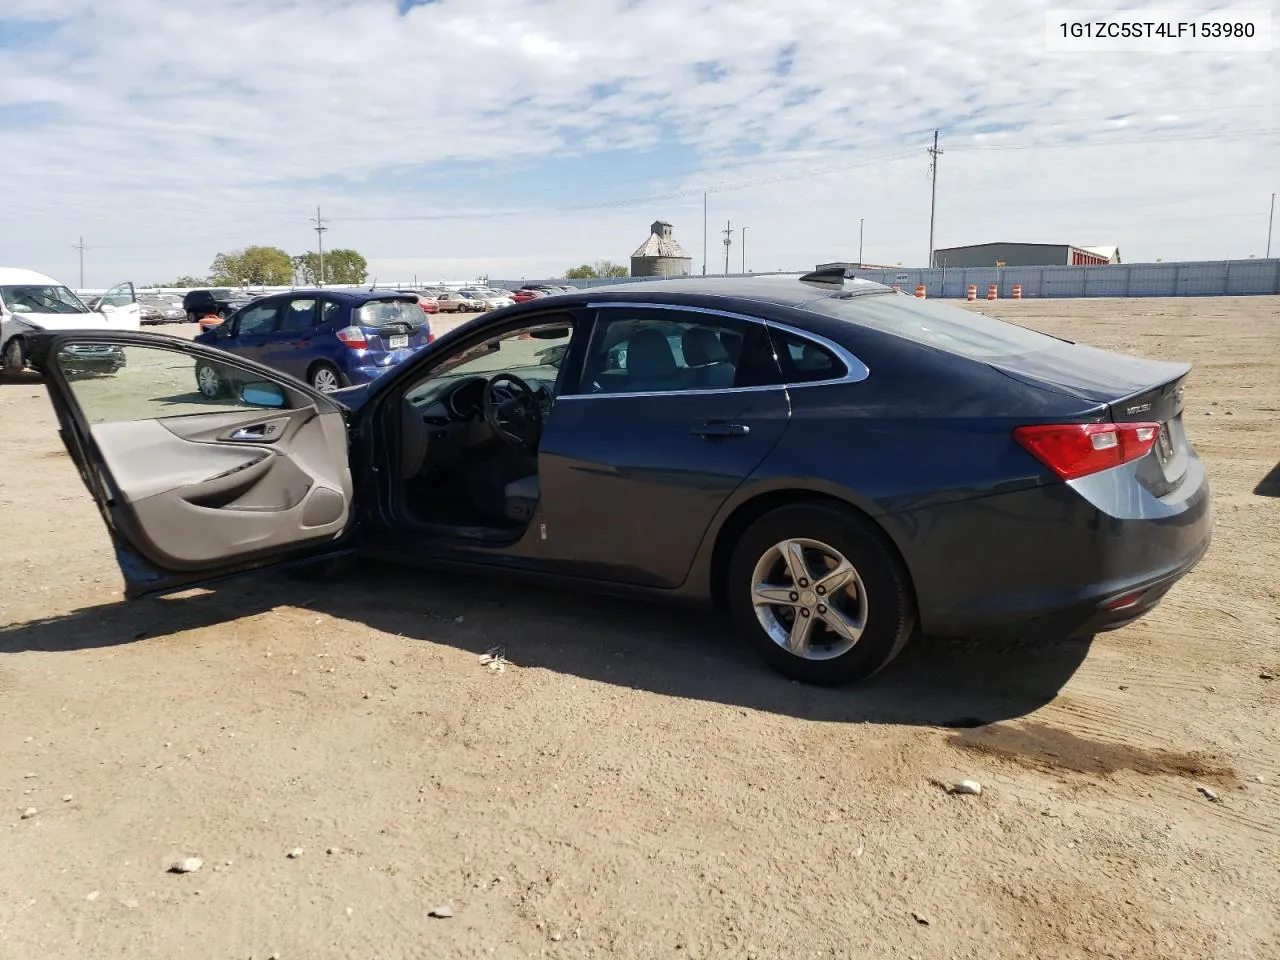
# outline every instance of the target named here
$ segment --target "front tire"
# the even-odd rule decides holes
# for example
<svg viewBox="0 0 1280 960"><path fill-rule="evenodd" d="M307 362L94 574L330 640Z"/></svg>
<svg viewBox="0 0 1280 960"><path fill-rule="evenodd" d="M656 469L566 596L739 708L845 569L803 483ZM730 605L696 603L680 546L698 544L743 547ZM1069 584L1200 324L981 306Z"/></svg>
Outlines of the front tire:
<svg viewBox="0 0 1280 960"><path fill-rule="evenodd" d="M3 369L10 373L20 373L25 369L27 362L25 343L22 337L14 336L5 345L3 353Z"/></svg>
<svg viewBox="0 0 1280 960"><path fill-rule="evenodd" d="M838 686L869 678L889 664L904 647L915 630L916 614L907 574L878 528L861 516L835 505L798 504L777 509L757 520L740 538L729 564L727 598L734 621L766 663L793 680L823 686Z"/></svg>

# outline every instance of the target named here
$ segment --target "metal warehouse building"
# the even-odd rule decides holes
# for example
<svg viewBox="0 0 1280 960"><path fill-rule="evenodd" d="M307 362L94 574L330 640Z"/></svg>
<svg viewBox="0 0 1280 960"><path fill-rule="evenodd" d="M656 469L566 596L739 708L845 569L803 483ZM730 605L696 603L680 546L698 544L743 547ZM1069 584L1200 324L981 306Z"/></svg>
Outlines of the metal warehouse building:
<svg viewBox="0 0 1280 960"><path fill-rule="evenodd" d="M935 266L940 267L1051 266L1090 266L1121 262L1119 250L1116 246L1090 247L1066 244L995 242L982 244L936 249L935 254Z"/></svg>

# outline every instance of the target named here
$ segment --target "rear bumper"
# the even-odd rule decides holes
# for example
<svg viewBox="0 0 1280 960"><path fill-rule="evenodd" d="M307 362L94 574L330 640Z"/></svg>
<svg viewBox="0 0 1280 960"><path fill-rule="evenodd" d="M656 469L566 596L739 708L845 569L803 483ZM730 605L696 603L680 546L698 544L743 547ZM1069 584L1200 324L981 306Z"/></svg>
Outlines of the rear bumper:
<svg viewBox="0 0 1280 960"><path fill-rule="evenodd" d="M929 634L960 636L1017 636L1048 639L1090 635L1130 623L1152 610L1174 584L1197 564L1212 541L1213 522L1209 489L1201 462L1193 455L1185 479L1174 494L1157 499L1138 484L1125 466L1073 483L1059 483L882 518L906 557L916 590L922 629Z"/></svg>

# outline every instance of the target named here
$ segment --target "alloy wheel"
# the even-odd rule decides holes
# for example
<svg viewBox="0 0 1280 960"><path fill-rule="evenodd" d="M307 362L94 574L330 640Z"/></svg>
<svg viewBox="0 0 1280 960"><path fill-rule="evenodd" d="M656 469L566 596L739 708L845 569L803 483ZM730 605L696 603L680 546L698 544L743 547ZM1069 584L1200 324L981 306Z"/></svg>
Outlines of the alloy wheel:
<svg viewBox="0 0 1280 960"><path fill-rule="evenodd" d="M844 655L857 644L867 624L868 605L865 587L854 566L836 549L818 540L797 538L779 541L761 556L752 573L751 595L757 620L775 644L795 656L808 660L828 660Z"/></svg>

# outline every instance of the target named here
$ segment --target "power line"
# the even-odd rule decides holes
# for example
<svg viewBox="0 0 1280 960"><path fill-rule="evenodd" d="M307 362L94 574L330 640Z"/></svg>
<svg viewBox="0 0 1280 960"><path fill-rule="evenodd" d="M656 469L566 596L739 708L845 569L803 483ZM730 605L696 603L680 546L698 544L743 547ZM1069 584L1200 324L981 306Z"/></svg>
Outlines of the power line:
<svg viewBox="0 0 1280 960"><path fill-rule="evenodd" d="M1014 142L952 146L951 150L968 152L1024 149L1045 149L1065 147L1086 147L1205 140L1233 140L1280 134L1280 128L1260 128L1250 130L1159 136L1147 136L1136 138L1120 138Z"/></svg>

